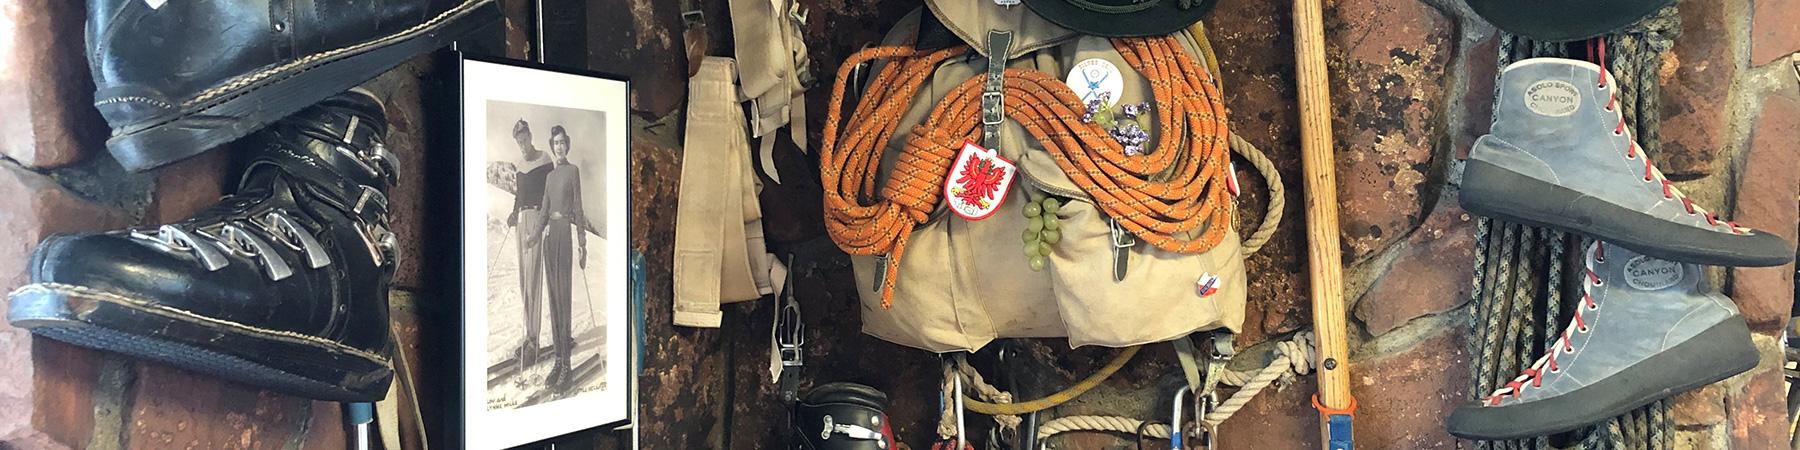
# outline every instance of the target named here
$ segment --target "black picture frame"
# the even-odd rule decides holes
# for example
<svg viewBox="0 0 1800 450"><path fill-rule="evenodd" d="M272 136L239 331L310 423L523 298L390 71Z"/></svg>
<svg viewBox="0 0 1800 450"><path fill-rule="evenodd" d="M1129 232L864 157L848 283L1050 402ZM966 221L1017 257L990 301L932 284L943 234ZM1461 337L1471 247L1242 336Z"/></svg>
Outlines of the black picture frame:
<svg viewBox="0 0 1800 450"><path fill-rule="evenodd" d="M627 76L445 50L434 55L435 92L426 92L428 111L432 111L430 141L457 152L434 152L427 176L429 194L439 193L446 200L433 200L428 215L440 223L431 226L441 230L428 245L453 247L456 265L443 271L444 278L455 281L445 292L460 301L434 315L446 330L438 334L457 343L456 348L439 352L441 363L426 367L446 375L434 378L454 381L443 389L445 430L439 440L449 448L486 449L525 447L584 430L630 428L636 417L636 376L641 350L641 311L631 265L629 209L632 202L627 181L631 135L629 102L631 85ZM597 153L604 156L604 218L601 250L587 252L590 264L598 257L604 271L604 316L590 313L587 317L605 323L600 375L606 379L605 400L583 401L592 391L563 398L492 409L492 395L472 398L471 392L491 393L495 364L471 357L486 348L492 335L487 327L489 277L476 279L470 275L494 254L486 248L471 248L472 235L490 231L470 226L475 216L490 217L492 208L474 205L491 183L472 183L470 161L493 151L491 140L470 143L473 127L491 127L492 117L471 117L470 101L513 103L553 110L597 111L603 113L604 141ZM566 101L540 103L524 99L495 98L491 78L494 70L511 71L535 80L560 79L616 83L617 92L603 109L587 109ZM550 123L531 127L536 142L550 138ZM570 369L577 384L593 372L572 361ZM546 363L541 359L530 368L541 371ZM533 408L555 407L543 413L529 413ZM583 173L582 193L590 192ZM454 186L455 200L448 200L450 186ZM538 90L572 86L540 86ZM589 231L576 226L577 234Z"/></svg>

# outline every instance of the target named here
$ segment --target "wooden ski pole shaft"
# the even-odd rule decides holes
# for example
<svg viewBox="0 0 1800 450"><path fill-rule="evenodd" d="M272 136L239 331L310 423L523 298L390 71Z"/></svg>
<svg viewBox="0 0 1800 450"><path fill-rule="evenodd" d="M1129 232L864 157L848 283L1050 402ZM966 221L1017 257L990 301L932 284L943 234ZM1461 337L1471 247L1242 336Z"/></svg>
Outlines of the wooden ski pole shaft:
<svg viewBox="0 0 1800 450"><path fill-rule="evenodd" d="M1330 100L1325 58L1322 19L1322 0L1295 0L1293 15L1297 65L1297 74L1305 203L1309 243L1309 259L1314 328L1317 341L1317 372L1318 392L1314 404L1321 412L1322 447L1328 450L1346 450L1352 447L1350 421L1355 402L1349 391L1347 336L1345 312L1342 296L1341 253L1339 232Z"/></svg>

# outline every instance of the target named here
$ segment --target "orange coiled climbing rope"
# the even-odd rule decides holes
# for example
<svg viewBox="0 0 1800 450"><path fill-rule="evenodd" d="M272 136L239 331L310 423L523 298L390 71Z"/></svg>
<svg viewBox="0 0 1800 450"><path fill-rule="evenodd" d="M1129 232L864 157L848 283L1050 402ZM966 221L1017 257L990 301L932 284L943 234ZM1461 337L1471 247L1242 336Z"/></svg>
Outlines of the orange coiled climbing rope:
<svg viewBox="0 0 1800 450"><path fill-rule="evenodd" d="M1228 137L1223 106L1213 79L1172 37L1112 39L1123 60L1149 80L1160 137L1153 149L1131 156L1099 125L1080 121L1086 105L1060 79L1038 70L1009 68L1003 72L1003 109L1008 120L1017 121L1041 143L1068 177L1126 231L1163 250L1197 254L1214 248L1227 232L1229 199L1226 189ZM911 129L889 179L876 196L876 181L883 151L911 102L942 61L969 52L968 46L921 52L910 47L875 47L853 54L839 69L829 105L821 161L827 232L845 252L856 255L889 255L881 291L883 307L890 307L899 261L914 227L927 221L941 199L941 187L964 140L976 140L981 130L980 98L986 74L978 75L953 88L921 124ZM840 119L843 96L851 69L864 61L894 58L874 79L846 123Z"/></svg>

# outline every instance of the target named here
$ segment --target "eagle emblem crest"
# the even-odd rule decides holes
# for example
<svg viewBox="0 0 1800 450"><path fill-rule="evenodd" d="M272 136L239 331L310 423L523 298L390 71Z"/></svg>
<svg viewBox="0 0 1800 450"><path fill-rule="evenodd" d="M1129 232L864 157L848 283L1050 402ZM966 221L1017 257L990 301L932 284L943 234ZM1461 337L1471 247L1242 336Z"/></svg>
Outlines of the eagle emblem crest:
<svg viewBox="0 0 1800 450"><path fill-rule="evenodd" d="M998 209L1015 177L1017 169L1014 163L998 155L997 151L986 149L966 140L945 182L943 195L953 213L970 220L980 220L989 217Z"/></svg>

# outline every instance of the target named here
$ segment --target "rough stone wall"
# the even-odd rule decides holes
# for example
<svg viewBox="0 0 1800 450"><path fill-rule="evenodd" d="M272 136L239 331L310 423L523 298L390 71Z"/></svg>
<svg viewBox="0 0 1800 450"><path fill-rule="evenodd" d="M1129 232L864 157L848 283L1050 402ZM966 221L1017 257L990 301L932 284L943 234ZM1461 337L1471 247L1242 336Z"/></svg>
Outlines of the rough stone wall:
<svg viewBox="0 0 1800 450"><path fill-rule="evenodd" d="M1363 449L1468 448L1442 432L1442 416L1469 394L1467 346L1473 218L1456 207L1457 165L1452 160L1488 127L1497 33L1467 14L1458 0L1327 1L1327 44L1332 80L1355 391L1361 403L1356 429ZM772 305L767 301L728 305L726 325L718 330L669 327L670 265L680 160L686 65L680 15L689 4L705 13L709 55L731 53L729 17L723 0L545 0L547 61L633 76L633 248L647 257L646 352L639 375L643 449L774 448L780 443L781 409L763 375ZM0 107L19 118L0 124L0 233L15 238L0 242L0 290L24 282L24 262L39 238L49 234L174 221L209 204L228 184L221 150L150 174L126 174L100 150L106 131L94 111L80 52L81 6L60 0L20 0L0 6L0 34ZM1792 54L1800 45L1800 1L1683 0L1684 31L1662 66L1665 166L1695 198L1743 223L1795 238L1800 187L1800 86ZM337 405L298 400L139 361L63 345L0 325L0 448L340 448L343 437ZM1234 130L1268 153L1288 181L1286 220L1267 248L1249 259L1252 303L1240 347L1309 326L1300 191L1289 2L1278 0L1228 1L1208 19ZM937 357L862 335L848 261L824 243L815 159L784 144L775 158L787 184L768 184L762 195L772 249L816 256L799 264L796 282L810 341L803 387L830 381L856 381L882 388L896 400L890 412L903 442L925 449L936 426ZM425 94L432 88L431 64L422 58L370 83L388 100L394 147L408 170L392 199L407 261L396 281L395 304L404 347L421 367L441 363L451 333L440 319L456 310L456 299L443 294L447 253L433 253L426 182ZM1769 449L1786 441L1777 337L1793 293L1791 267L1719 270L1715 274L1752 320L1766 361L1750 373L1680 396L1676 411L1681 449ZM1221 448L1312 448L1318 441L1310 378L1267 392L1222 426ZM811 13L806 29L816 76L829 79L839 61L884 32L913 2L865 0L800 0ZM1060 414L1116 414L1164 420L1178 367L1169 348L1158 344L1094 391L1056 411ZM1070 349L1061 340L1019 340L1011 343L1008 369L989 374L1010 379L1020 397L1036 397L1081 379L1111 356L1110 349ZM508 22L469 43L473 50L519 58L534 54L531 0L502 0ZM1131 440L1100 433L1055 438L1051 448L1130 448ZM560 440L558 448L630 448L616 433L585 433ZM425 372L426 421L435 436L447 426L433 401L448 388ZM1259 178L1247 171L1241 208L1252 222L1268 200ZM827 91L815 89L807 94L812 142L818 142Z"/></svg>

